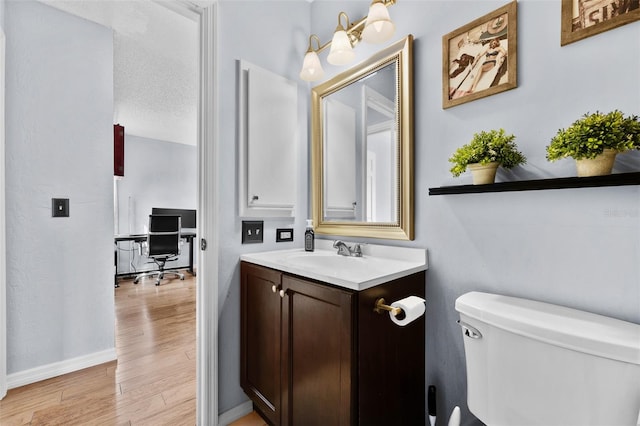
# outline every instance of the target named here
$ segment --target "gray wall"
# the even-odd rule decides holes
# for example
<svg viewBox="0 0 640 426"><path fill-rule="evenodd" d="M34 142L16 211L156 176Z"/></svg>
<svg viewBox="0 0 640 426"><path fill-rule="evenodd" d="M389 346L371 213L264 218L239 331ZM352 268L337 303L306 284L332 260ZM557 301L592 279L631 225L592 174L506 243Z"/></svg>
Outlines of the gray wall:
<svg viewBox="0 0 640 426"><path fill-rule="evenodd" d="M188 209L197 209L197 148L194 146L170 142L154 140L125 134L125 176L117 181L119 205L119 226L115 233L145 233L148 226L149 215L153 207ZM135 246L132 252L127 252L133 247L126 243L120 243L120 257L119 272L129 270L131 261L137 270L148 269L154 265L145 264L149 259L139 256ZM174 262L167 263L167 268L188 265L188 246L184 245L179 259ZM126 129L126 123L121 123Z"/></svg>
<svg viewBox="0 0 640 426"><path fill-rule="evenodd" d="M515 135L530 164L511 173L500 173L499 180L575 175L572 162L547 163L543 151L553 134L586 111L620 109L628 113L640 114L639 54L640 27L636 22L560 48L560 2L525 0L518 2L518 88L446 110L441 109L441 36L505 4L492 1L402 1L389 9L398 29L395 40L411 32L415 37L416 240L403 245L429 248L430 266L427 276L427 384L438 385L441 418L457 404L463 408L463 424L474 423L466 408L464 353L453 304L456 297L472 289L533 298L640 323L640 188L628 187L429 197L428 187L470 182L470 176L451 179L447 158L476 131L501 127ZM113 347L112 232L112 68L110 31L33 2L7 2L7 111L8 345L9 373ZM316 32L324 43L330 38L340 9L356 19L366 13L369 0L349 2L270 2L268 10L260 1L222 1L219 5L219 132L220 226L220 411L225 411L246 400L239 386L239 255L245 252L302 246L304 220L308 214L308 94L310 86L300 81L299 193L295 221L265 220L265 244L241 246L237 204L236 75L235 59L244 59L296 81L310 32ZM50 219L50 197L70 197L71 218ZM639 170L639 152L620 156L614 171ZM294 224L296 242L275 244L275 228ZM358 61L383 46L357 46ZM62 68L55 58L77 61L76 73ZM105 101L99 105L84 98L85 91ZM55 107L42 101L55 97ZM333 67L324 65L329 78ZM320 56L326 65L326 51Z"/></svg>
<svg viewBox="0 0 640 426"><path fill-rule="evenodd" d="M560 2L525 0L518 2L518 88L446 110L441 109L442 36L504 5L503 1L402 1L389 10L398 28L394 41L410 33L415 36L415 241L406 243L386 243L429 248L430 266L427 277L426 385L435 384L439 391L439 413L446 418L456 404L463 409L463 424L478 423L467 410L464 355L454 302L458 296L473 289L531 298L585 310L640 323L640 190L637 186L604 188L428 197L428 187L471 183L470 176L451 178L448 159L455 149L470 140L474 132L502 127L517 136L516 141L529 159L529 164L510 173L499 172L498 180L576 176L571 160L549 163L545 160L545 147L558 128L565 127L587 111L620 109L628 114L640 114L639 52L640 28L636 22L560 48ZM369 0L347 2L313 2L310 6L310 31L304 28L305 18L297 15L296 5L284 2L287 12L276 17L251 2L222 2L220 9L221 63L220 81L233 82L233 59L240 57L294 78L299 70L309 33L317 33L324 43L331 37L339 10L345 10L355 21L366 13ZM237 255L249 249L238 244L240 222L228 205L235 201L234 187L221 188L221 223L228 223L230 228L221 235L221 253L220 289L223 306L220 327L220 407L223 412L243 398L238 392L238 291ZM226 125L221 131L221 180L233 178L233 129ZM221 87L222 123L235 123L233 86ZM640 152L619 155L614 173L640 169ZM362 44L356 48L356 63L382 47ZM327 78L344 68L329 66L324 51L321 55ZM262 22L272 23L273 28L249 28ZM242 38L228 32L237 24ZM287 56L280 51L282 45L291 50ZM300 203L308 202L306 195L300 194ZM268 244L250 249L272 249ZM296 16L299 25L288 22Z"/></svg>
<svg viewBox="0 0 640 426"><path fill-rule="evenodd" d="M427 247L431 264L427 275L426 352L427 383L438 386L438 412L446 418L456 404L463 409L463 424L477 423L467 410L464 355L454 302L458 296L473 289L546 301L640 323L640 190L638 186L475 195L427 196L429 187L471 183L470 176L451 178L448 159L455 149L470 140L474 132L502 127L517 137L516 141L529 160L529 164L510 173L500 172L498 180L576 176L571 159L549 164L545 158L545 147L555 132L588 111L620 109L628 114L640 114L640 24L634 23L560 48L560 2L526 0L518 2L518 88L446 110L441 109L442 36L505 4L492 1L401 1L389 10L397 26L395 40L411 32L415 37L415 206L416 240L406 245ZM339 9L348 10L353 3L313 2L312 30L328 41ZM620 155L613 172L640 170L640 151ZM352 16L361 17L366 8L364 0Z"/></svg>
<svg viewBox="0 0 640 426"><path fill-rule="evenodd" d="M113 144L112 140L113 92L112 32L105 28L61 12L37 2L6 2L7 55L6 60L6 133L7 319L8 374L15 373L61 361L114 349L114 316L112 235L113 227ZM70 218L51 218L51 201L53 197L70 199Z"/></svg>
<svg viewBox="0 0 640 426"><path fill-rule="evenodd" d="M470 183L470 177L451 179L447 159L457 147L469 141L474 132L502 127L516 135L516 141L529 160L525 167L499 176L503 180L576 176L572 160L550 163L545 160L545 147L558 129L567 126L587 111L620 109L628 114L640 114L640 26L635 23L560 48L560 3L555 1L518 1L518 85L516 89L445 110L441 110L441 36L501 6L503 2L420 2L399 3L394 11L398 27L416 35L415 69L416 83L416 243L430 249L430 269L427 275L426 357L427 383L437 385L440 392L440 413L449 413L456 404L461 406L466 424L472 424L472 416L467 414L464 354L453 301L460 295L473 289L545 301L640 323L640 186L428 197L428 188L453 183ZM621 154L614 172L640 170L640 152Z"/></svg>
<svg viewBox="0 0 640 426"><path fill-rule="evenodd" d="M238 216L237 149L238 144L236 134L237 104L236 92L237 78L236 60L242 59L299 83L298 75L308 40L309 3L303 2L278 1L266 3L259 1L221 1L218 9L219 35L218 68L218 87L220 114L218 176L221 183L219 187L220 258L219 265L219 406L221 413L247 400L239 385L239 331L240 327L239 308L239 256L243 253L297 247L301 247L308 212L307 145L308 88L301 82L299 86L299 142L297 154L298 162L291 167L297 167L298 182L297 189L298 193L294 219L282 220L264 219L264 244L241 245L241 220ZM276 227L293 227L295 241L291 243L275 243L275 231Z"/></svg>
<svg viewBox="0 0 640 426"><path fill-rule="evenodd" d="M125 176L117 181L119 200L119 226L118 233L142 233L148 225L148 217L153 207L159 207L189 209L195 209L197 204L197 150L195 146L144 138L135 135L125 134Z"/></svg>

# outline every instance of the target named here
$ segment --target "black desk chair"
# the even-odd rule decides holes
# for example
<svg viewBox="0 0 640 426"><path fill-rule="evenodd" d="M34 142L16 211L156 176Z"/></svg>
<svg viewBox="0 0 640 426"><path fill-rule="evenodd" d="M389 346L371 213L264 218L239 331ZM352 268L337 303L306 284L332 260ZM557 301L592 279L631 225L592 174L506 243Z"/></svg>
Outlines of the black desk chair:
<svg viewBox="0 0 640 426"><path fill-rule="evenodd" d="M149 215L149 231L147 237L146 256L152 259L158 266L158 271L154 271L140 274L135 277L134 284L137 284L142 277L158 276L155 285L159 286L161 281L166 274L174 275L183 280L185 275L175 270L165 270L165 263L177 259L180 252L180 243L181 217L172 215L152 215Z"/></svg>

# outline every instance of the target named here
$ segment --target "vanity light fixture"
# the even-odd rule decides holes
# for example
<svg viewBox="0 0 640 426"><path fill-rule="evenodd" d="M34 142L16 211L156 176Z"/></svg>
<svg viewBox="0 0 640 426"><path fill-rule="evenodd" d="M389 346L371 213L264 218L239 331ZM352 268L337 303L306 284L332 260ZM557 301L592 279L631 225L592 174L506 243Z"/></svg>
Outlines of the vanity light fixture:
<svg viewBox="0 0 640 426"><path fill-rule="evenodd" d="M303 66L300 75L300 79L307 81L316 81L324 76L324 71L317 53L320 49L320 39L314 34L309 37L309 46L303 61ZM312 42L315 38L318 46L318 50L314 50L312 46Z"/></svg>
<svg viewBox="0 0 640 426"><path fill-rule="evenodd" d="M353 44L356 43L350 39L352 37L357 40L357 35L353 34L353 31L350 36L346 31L341 22L341 17L344 17L346 21L346 27L349 28L349 18L345 12L340 12L338 16L338 23L332 39L330 52L326 60L331 64L336 65L345 65L352 61L355 55L353 51Z"/></svg>
<svg viewBox="0 0 640 426"><path fill-rule="evenodd" d="M395 24L391 21L389 13L382 0L374 0L371 5L369 10L364 29L362 33L362 38L365 42L372 43L381 43L392 37L395 31Z"/></svg>
<svg viewBox="0 0 640 426"><path fill-rule="evenodd" d="M302 80L309 81L315 81L321 79L324 74L318 53L331 46L327 61L333 65L344 65L352 61L354 57L353 47L362 40L369 43L381 43L392 37L395 31L395 25L390 19L387 7L395 4L397 0L373 0L370 6L368 15L354 23L350 23L348 16L345 12L340 12L338 16L338 24L334 33L332 40L322 45L317 35L312 34L309 39L309 46L304 58L302 69L299 75ZM317 49L313 48L313 39L317 41ZM346 23L346 27L341 24L343 16Z"/></svg>

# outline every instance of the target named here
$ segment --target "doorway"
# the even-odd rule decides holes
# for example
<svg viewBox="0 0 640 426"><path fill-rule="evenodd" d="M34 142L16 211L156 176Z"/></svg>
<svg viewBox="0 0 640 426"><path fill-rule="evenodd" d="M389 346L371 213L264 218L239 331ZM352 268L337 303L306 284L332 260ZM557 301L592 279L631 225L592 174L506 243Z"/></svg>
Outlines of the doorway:
<svg viewBox="0 0 640 426"><path fill-rule="evenodd" d="M172 2L172 7L179 9L182 13L195 16L199 23L200 48L199 53L199 97L198 120L198 212L199 245L203 248L197 255L198 271L198 282L207 284L197 286L197 308L196 327L198 331L197 346L197 424L216 424L218 412L217 393L217 260L217 249L218 243L215 237L217 224L213 213L217 206L217 182L215 178L216 162L215 154L217 141L215 127L217 110L213 92L215 80L214 48L215 4L209 4L199 7L187 2ZM3 266L0 276L0 397L4 396L7 386L6 363L7 358L6 345L6 281ZM0 222L4 222L5 200L3 196L6 185L2 176L0 180ZM4 225L0 234L0 264L6 261L6 238ZM0 139L1 157L4 161L4 122ZM4 76L4 60L1 65ZM4 94L2 94L2 105L4 102Z"/></svg>

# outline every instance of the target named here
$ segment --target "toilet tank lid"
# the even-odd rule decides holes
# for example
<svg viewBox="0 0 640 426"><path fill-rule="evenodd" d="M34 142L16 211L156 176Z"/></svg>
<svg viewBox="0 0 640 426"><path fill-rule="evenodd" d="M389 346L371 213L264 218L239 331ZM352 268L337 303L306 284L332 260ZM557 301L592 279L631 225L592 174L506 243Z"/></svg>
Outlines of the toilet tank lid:
<svg viewBox="0 0 640 426"><path fill-rule="evenodd" d="M525 299L480 292L471 292L462 295L455 301L455 309L461 313L501 329L558 346L607 358L640 365L640 325L604 316L552 304Z"/></svg>

